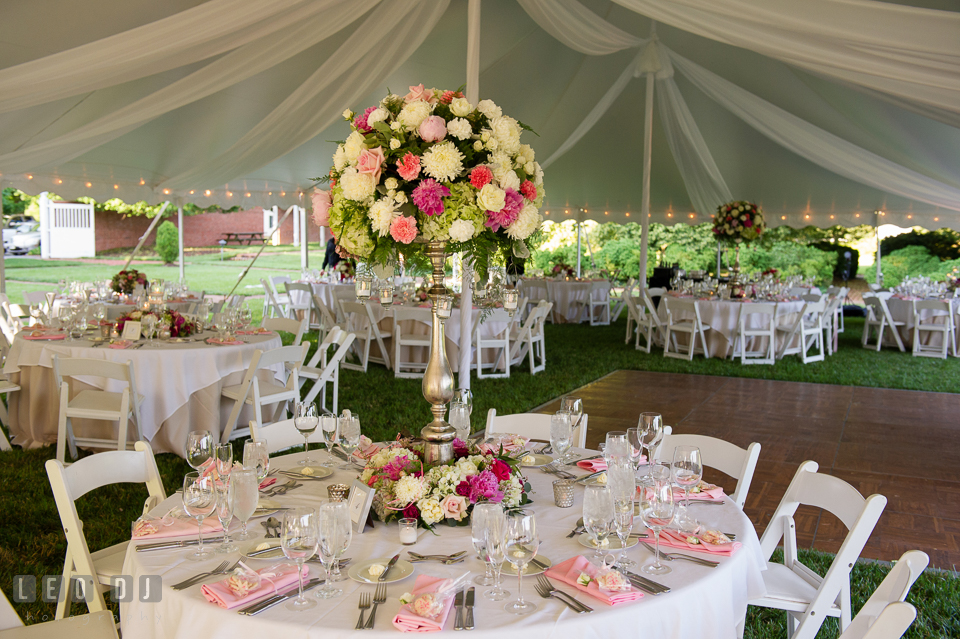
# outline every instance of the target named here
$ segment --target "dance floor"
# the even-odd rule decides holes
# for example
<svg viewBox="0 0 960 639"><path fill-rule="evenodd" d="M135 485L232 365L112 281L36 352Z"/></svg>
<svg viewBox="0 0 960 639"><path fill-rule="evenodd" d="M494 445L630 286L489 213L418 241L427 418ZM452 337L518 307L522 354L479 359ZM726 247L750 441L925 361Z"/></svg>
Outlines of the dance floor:
<svg viewBox="0 0 960 639"><path fill-rule="evenodd" d="M745 509L761 534L801 462L814 459L822 472L845 479L863 494L882 493L889 502L863 553L862 557L893 561L908 549L920 549L929 554L932 566L948 569L960 564L960 426L960 395L857 387L620 370L573 392L581 397L589 417L588 446L595 447L609 430L624 430L635 425L640 411L659 411L676 433L702 434L722 438L743 447L757 441L763 447ZM838 519L818 509L803 507L796 513L798 544L836 553L847 531ZM731 489L735 482L713 470L706 478ZM558 400L536 409L540 412L555 411Z"/></svg>

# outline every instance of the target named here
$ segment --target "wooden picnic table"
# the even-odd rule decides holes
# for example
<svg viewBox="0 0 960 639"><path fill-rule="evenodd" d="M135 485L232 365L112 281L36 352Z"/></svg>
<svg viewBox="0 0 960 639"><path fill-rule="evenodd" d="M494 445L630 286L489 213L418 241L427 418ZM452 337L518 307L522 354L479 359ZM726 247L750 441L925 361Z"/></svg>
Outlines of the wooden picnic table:
<svg viewBox="0 0 960 639"><path fill-rule="evenodd" d="M224 235L226 243L236 242L239 244L251 245L255 241L263 242L267 241L262 232L225 232Z"/></svg>

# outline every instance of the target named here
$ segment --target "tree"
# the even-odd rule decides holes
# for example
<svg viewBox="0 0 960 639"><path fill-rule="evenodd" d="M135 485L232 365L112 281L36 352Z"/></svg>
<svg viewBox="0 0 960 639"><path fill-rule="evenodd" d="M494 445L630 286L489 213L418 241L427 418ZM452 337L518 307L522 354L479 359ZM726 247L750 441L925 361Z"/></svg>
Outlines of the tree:
<svg viewBox="0 0 960 639"><path fill-rule="evenodd" d="M169 264L177 260L179 256L179 245L178 230L176 226L168 220L161 223L157 229L156 238L156 251L165 264Z"/></svg>

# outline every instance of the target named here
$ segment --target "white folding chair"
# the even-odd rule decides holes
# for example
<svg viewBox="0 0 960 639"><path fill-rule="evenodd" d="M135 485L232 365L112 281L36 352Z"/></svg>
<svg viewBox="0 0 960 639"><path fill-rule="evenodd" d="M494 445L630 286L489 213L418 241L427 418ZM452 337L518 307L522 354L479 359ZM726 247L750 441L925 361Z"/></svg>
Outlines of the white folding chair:
<svg viewBox="0 0 960 639"><path fill-rule="evenodd" d="M113 577L120 575L129 542L125 542L91 553L83 532L83 525L76 510L75 501L92 490L107 485L121 483L145 483L149 495L144 505L143 512L148 512L166 498L161 478L156 465L151 447L145 442L136 442L134 451L111 451L87 457L66 468L60 460L48 460L45 465L67 542L67 547L61 588L69 588L72 593L78 590L70 582L73 577L84 579L83 587L90 613L107 610L102 593L109 589ZM63 619L69 613L69 597L60 596L56 611L56 619Z"/></svg>
<svg viewBox="0 0 960 639"><path fill-rule="evenodd" d="M707 357L705 331L710 330L712 327L702 322L697 301L676 299L665 295L662 300L665 305L667 318L664 340L664 357L692 360L695 353L700 353ZM687 352L683 353L680 349L675 336L676 332L688 334ZM696 346L698 337L700 341L700 347ZM694 316L685 318L681 315ZM672 343L674 350L669 349Z"/></svg>
<svg viewBox="0 0 960 639"><path fill-rule="evenodd" d="M488 411L484 436L485 439L497 434L515 434L543 441L550 441L550 429L551 415L539 413L523 413L497 416L497 410L492 408ZM585 448L587 430L588 426L588 415L583 413L579 424L572 434L572 447Z"/></svg>
<svg viewBox="0 0 960 639"><path fill-rule="evenodd" d="M629 343L633 336L636 349L639 350L639 326L642 320L642 316L643 312L642 307L638 306L638 298L628 295L622 301L622 302L627 311L625 339L625 344Z"/></svg>
<svg viewBox="0 0 960 639"><path fill-rule="evenodd" d="M930 558L924 553L916 549L904 553L860 610L849 626L838 639L899 639L916 618L916 609L905 600L912 586L928 564Z"/></svg>
<svg viewBox="0 0 960 639"><path fill-rule="evenodd" d="M767 560L767 569L762 573L766 588L766 596L747 602L753 605L783 610L787 612L788 636L792 639L813 639L827 616L839 617L841 630L846 630L851 621L850 572L874 528L887 502L886 497L876 494L864 499L856 489L842 479L818 473L818 463L807 461L801 464L761 538L761 549ZM824 578L800 562L797 554L796 525L793 518L800 504L821 508L835 515L849 530ZM784 564L773 563L769 559L783 539Z"/></svg>
<svg viewBox="0 0 960 639"><path fill-rule="evenodd" d="M892 335L900 351L905 353L905 348L901 339L898 328L906 324L902 321L895 321L891 315L885 298L878 295L870 296L865 295L863 299L867 305L868 313L864 324L862 336L862 347L867 348L872 347L869 343L872 330L876 328L877 336L875 350L880 351L882 344L884 330L888 330Z"/></svg>
<svg viewBox="0 0 960 639"><path fill-rule="evenodd" d="M545 369L545 321L550 315L553 305L552 303L541 301L531 312L522 326L511 330L510 340L512 344L510 355L511 366L519 366L528 354L531 376Z"/></svg>
<svg viewBox="0 0 960 639"><path fill-rule="evenodd" d="M72 459L77 459L77 446L123 450L128 448L128 423L132 421L134 432L134 441L143 440L140 424L140 404L144 398L137 392L132 362L121 363L89 358L63 358L54 354L53 368L59 394L59 411L56 459L65 464L65 450L68 445ZM118 422L118 434L116 440L91 437L76 437L72 423L73 418ZM79 391L71 400L68 379L79 377L98 378L126 383L121 392L88 389Z"/></svg>
<svg viewBox="0 0 960 639"><path fill-rule="evenodd" d="M320 344L314 356L307 365L303 366L300 371L301 387L306 379L313 380L314 384L303 400L306 403L312 403L319 394L321 399L321 408L327 410L326 395L326 386L329 382L332 386L332 411L335 415L338 411L339 374L340 367L355 338L354 334L343 331L335 325ZM333 356L328 355L330 347L336 347Z"/></svg>
<svg viewBox="0 0 960 639"><path fill-rule="evenodd" d="M311 323L309 328L318 330L318 338L321 342L330 330L338 324L333 312L329 309L320 296L314 293L311 297L314 309L314 316L317 320L316 323Z"/></svg>
<svg viewBox="0 0 960 639"><path fill-rule="evenodd" d="M913 334L912 355L916 356L946 359L948 355L948 345L955 352L957 348L953 323L953 310L950 301L934 300L919 300L913 302ZM924 345L920 337L921 332L935 335L939 333L941 342L939 346ZM928 311L928 316L925 321L922 316L922 311ZM943 318L943 323L937 322L937 318Z"/></svg>
<svg viewBox="0 0 960 639"><path fill-rule="evenodd" d="M608 282L591 282L587 303L584 309L589 312L590 326L609 325L611 321L610 306L610 286Z"/></svg>
<svg viewBox="0 0 960 639"><path fill-rule="evenodd" d="M304 441L303 435L296 427L292 418L260 426L253 419L248 423L252 441L266 441L269 454L303 445ZM322 433L318 425L317 429L309 435L307 441L312 444L324 444Z"/></svg>
<svg viewBox="0 0 960 639"><path fill-rule="evenodd" d="M280 275L277 276L271 276L267 278L268 283L278 305L281 311L281 317L288 317L289 313L290 297L286 293L281 291L286 283L292 283L290 276Z"/></svg>
<svg viewBox="0 0 960 639"><path fill-rule="evenodd" d="M262 327L271 331L281 331L293 334L294 338L293 345L297 346L301 344L302 339L307 327L308 321L307 317L300 319L294 319L278 317L272 318L264 318L261 323Z"/></svg>
<svg viewBox="0 0 960 639"><path fill-rule="evenodd" d="M806 302L818 302L822 300L825 296L821 294L810 293L806 293L802 295L801 294L800 299Z"/></svg>
<svg viewBox="0 0 960 639"><path fill-rule="evenodd" d="M505 309L495 309L480 322L477 322L474 327L474 338L477 374L477 378L510 378L510 337L514 327L514 323ZM498 323L503 323L503 328L495 334L484 336L482 330L487 322ZM495 356L489 363L484 357L484 350L493 352ZM484 367L489 368L490 372L484 373Z"/></svg>
<svg viewBox="0 0 960 639"><path fill-rule="evenodd" d="M295 319L302 315L310 322L313 306L312 296L314 291L309 283L302 283L284 282L283 284L287 298L290 300L288 306L288 317Z"/></svg>
<svg viewBox="0 0 960 639"><path fill-rule="evenodd" d="M636 284L636 279L631 277L618 296L611 287L610 300L613 305L611 313L610 321L614 323L618 320L620 315L626 307L626 300L633 295L633 289ZM626 341L629 342L629 336Z"/></svg>
<svg viewBox="0 0 960 639"><path fill-rule="evenodd" d="M0 400L0 425L3 425L0 429L0 451L6 451L13 450L7 435L9 431L9 416L6 404ZM6 395L11 392L19 391L21 387L11 382L4 378L0 378L0 395Z"/></svg>
<svg viewBox="0 0 960 639"><path fill-rule="evenodd" d="M422 378L428 363L431 340L431 334L429 330L425 333L417 333L412 330L411 324L416 323L432 327L432 310L428 308L410 308L394 307L393 312L393 345L394 349L393 366L395 377L400 378ZM408 351L409 357L405 359L401 356L405 346ZM403 322L409 323L405 332Z"/></svg>
<svg viewBox="0 0 960 639"><path fill-rule="evenodd" d="M8 343L12 344L16 336L22 328L22 324L16 314L14 314L10 304L5 294L0 294L0 331L6 339Z"/></svg>
<svg viewBox="0 0 960 639"><path fill-rule="evenodd" d="M542 302L552 303L553 301L546 281L538 280L529 280L525 279L521 281L521 287L524 295L528 298L527 307L525 311L528 317L535 306ZM556 323L552 313L548 313L547 319L552 323Z"/></svg>
<svg viewBox="0 0 960 639"><path fill-rule="evenodd" d="M824 351L823 320L825 305L825 301L806 302L793 325L788 327L777 326L776 332L784 335L777 358L781 359L787 354L799 354L804 364L813 362L824 361L825 357ZM807 355L815 345L819 351L813 355ZM797 345L793 346L793 341L797 339Z"/></svg>
<svg viewBox="0 0 960 639"><path fill-rule="evenodd" d="M844 326L843 305L846 300L850 290L848 287L838 287L832 286L827 289L827 295L839 300L835 314L834 320L835 332L840 333L844 332Z"/></svg>
<svg viewBox="0 0 960 639"><path fill-rule="evenodd" d="M261 278L261 284L264 290L264 297L263 318L274 317L286 317L285 309L280 304L276 298L276 295L267 279ZM212 311L215 313L220 311L220 309ZM221 309L224 302L220 302Z"/></svg>
<svg viewBox="0 0 960 639"><path fill-rule="evenodd" d="M382 363L389 371L391 367L390 356L383 339L391 337L392 333L388 331L381 331L373 315L370 305L338 299L338 303L344 318L343 325L347 331L354 333L356 337L352 349L359 360L358 364L343 360L342 368L366 372L369 362ZM381 356L371 356L371 344L375 340Z"/></svg>
<svg viewBox="0 0 960 639"><path fill-rule="evenodd" d="M667 289L661 287L645 288L641 286L639 290L642 301L637 307L643 323L637 328L644 334L647 344L646 352L650 354L652 345L662 342L665 334L665 326L661 321L653 298L658 296L662 299Z"/></svg>
<svg viewBox="0 0 960 639"><path fill-rule="evenodd" d="M745 303L739 305L738 332L734 342L731 358L736 359L739 355L742 365L755 364L774 364L776 360L776 315L777 305L772 303ZM761 349L750 349L750 342L765 340L765 346ZM761 316L757 321L760 325L751 327L751 316Z"/></svg>
<svg viewBox="0 0 960 639"><path fill-rule="evenodd" d="M680 445L699 447L704 465L718 470L738 480L737 488L729 497L742 509L746 501L761 449L761 445L756 442L751 443L746 450L724 440L704 435L686 434L670 434L663 437L658 451L664 460L672 460L675 448Z"/></svg>
<svg viewBox="0 0 960 639"><path fill-rule="evenodd" d="M0 639L59 639L66 636L72 639L119 639L112 612L106 611L87 614L25 626L7 598L4 592L0 590Z"/></svg>
<svg viewBox="0 0 960 639"><path fill-rule="evenodd" d="M842 313L838 313L842 299L832 295L827 302L822 318L822 324L824 332L824 338L826 345L826 355L831 356L838 350L838 337L839 331L838 317L842 317Z"/></svg>
<svg viewBox="0 0 960 639"><path fill-rule="evenodd" d="M791 297L801 297L804 295L809 293L809 288L803 287L793 287L787 290L787 295Z"/></svg>
<svg viewBox="0 0 960 639"><path fill-rule="evenodd" d="M299 373L310 345L305 343L298 346L282 347L266 351L256 350L241 383L222 388L221 395L234 401L234 405L225 424L221 437L221 443L227 444L231 439L245 435L245 429L235 430L240 412L244 405L250 405L254 408L255 420L258 425L263 425L263 406L275 405L275 417L285 418L287 404L291 401L299 401ZM272 367L283 365L286 378L283 384L277 384ZM261 370L266 374L262 377L258 375Z"/></svg>

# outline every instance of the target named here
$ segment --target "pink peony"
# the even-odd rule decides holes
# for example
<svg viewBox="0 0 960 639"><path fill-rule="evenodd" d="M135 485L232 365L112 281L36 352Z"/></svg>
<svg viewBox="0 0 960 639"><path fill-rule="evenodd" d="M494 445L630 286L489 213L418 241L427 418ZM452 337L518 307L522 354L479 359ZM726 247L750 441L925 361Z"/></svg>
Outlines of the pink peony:
<svg viewBox="0 0 960 639"><path fill-rule="evenodd" d="M529 180L525 180L520 187L520 191L524 198L530 201L534 201L537 196L537 190L535 185Z"/></svg>
<svg viewBox="0 0 960 639"><path fill-rule="evenodd" d="M396 241L405 244L410 244L417 236L418 231L415 217L410 216L397 216L390 225L390 235Z"/></svg>
<svg viewBox="0 0 960 639"><path fill-rule="evenodd" d="M415 101L420 101L427 102L432 104L437 102L437 99L432 89L425 89L423 84L409 87L410 91L404 98L405 102L408 103Z"/></svg>
<svg viewBox="0 0 960 639"><path fill-rule="evenodd" d="M445 138L447 132L444 119L441 116L430 116L423 120L419 127L418 131L421 138L427 142L437 142Z"/></svg>
<svg viewBox="0 0 960 639"><path fill-rule="evenodd" d="M372 174L376 183L379 183L382 167L385 160L382 147L377 146L373 149L363 149L357 159L357 171L361 174Z"/></svg>
<svg viewBox="0 0 960 639"><path fill-rule="evenodd" d="M396 163L398 172L401 178L408 181L416 179L420 172L420 157L412 153L408 152Z"/></svg>
<svg viewBox="0 0 960 639"><path fill-rule="evenodd" d="M481 165L476 167L471 171L470 178L471 185L475 188L479 190L492 181L493 177L492 171L486 166Z"/></svg>
<svg viewBox="0 0 960 639"><path fill-rule="evenodd" d="M505 206L498 212L487 210L488 218L485 225L493 231L498 231L501 227L506 228L516 220L523 206L523 197L516 191L508 187L505 191Z"/></svg>
<svg viewBox="0 0 960 639"><path fill-rule="evenodd" d="M450 494L441 501L440 505L445 517L455 519L459 521L465 516L467 508L467 502L466 497L454 494Z"/></svg>
<svg viewBox="0 0 960 639"><path fill-rule="evenodd" d="M372 128L368 123L367 119L371 112L373 112L377 107L370 106L366 109L363 114L356 116L354 120L354 125L356 129L364 133L372 132Z"/></svg>
<svg viewBox="0 0 960 639"><path fill-rule="evenodd" d="M442 197L449 196L451 193L449 189L433 179L426 179L421 181L420 185L413 191L412 196L413 201L419 209L428 215L441 215L444 211Z"/></svg>
<svg viewBox="0 0 960 639"><path fill-rule="evenodd" d="M411 518L415 519L419 518L420 512L418 507L413 502L407 506L403 509L403 514L405 518Z"/></svg>
<svg viewBox="0 0 960 639"><path fill-rule="evenodd" d="M332 204L331 192L323 190L316 190L312 196L313 219L316 224L321 227L328 226L329 222L329 210Z"/></svg>

